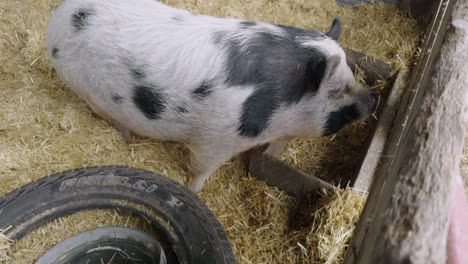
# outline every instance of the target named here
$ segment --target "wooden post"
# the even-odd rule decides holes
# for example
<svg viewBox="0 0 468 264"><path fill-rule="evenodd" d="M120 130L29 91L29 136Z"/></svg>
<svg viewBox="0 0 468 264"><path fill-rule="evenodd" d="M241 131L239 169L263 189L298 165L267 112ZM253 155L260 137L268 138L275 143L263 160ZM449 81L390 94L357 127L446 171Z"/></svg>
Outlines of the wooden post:
<svg viewBox="0 0 468 264"><path fill-rule="evenodd" d="M455 175L459 173L460 159L462 154L465 126L467 118L468 84L468 0L447 0L440 3L438 12L439 16L431 26L438 25L433 31L436 35L426 38L425 47L418 63L422 63L413 72L412 80L408 88L414 93L401 108L409 113L400 115L392 131L392 141L387 148L388 159L383 159L378 170L362 215L345 257L345 263L445 263L449 212L452 199ZM439 33L446 28L443 22L450 18L453 5L453 18L445 38ZM431 58L438 50L437 46L440 38L444 39L438 56ZM429 63L434 59L435 63Z"/></svg>

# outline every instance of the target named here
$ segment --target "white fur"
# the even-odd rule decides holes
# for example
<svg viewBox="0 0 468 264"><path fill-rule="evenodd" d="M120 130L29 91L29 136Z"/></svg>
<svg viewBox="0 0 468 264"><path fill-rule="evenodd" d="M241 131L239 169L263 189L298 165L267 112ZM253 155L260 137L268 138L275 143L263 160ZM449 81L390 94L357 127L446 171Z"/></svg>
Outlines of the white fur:
<svg viewBox="0 0 468 264"><path fill-rule="evenodd" d="M226 75L224 67L227 58L226 51L213 43L213 33L238 29L240 19L225 19L192 14L184 10L172 8L152 0L67 0L54 12L47 29L48 51L51 55L54 47L59 48L58 57L51 60L58 74L68 85L75 92L89 104L95 112L118 123L138 134L163 140L185 142L191 150L191 161L194 177L189 186L195 193L201 190L206 179L225 162L238 153L264 143L295 137L318 136L322 134L328 113L337 109L343 102L331 102L326 89L315 96L307 96L297 104L282 106L275 112L267 129L256 138L241 137L237 131L243 103L256 87L229 87L219 82L211 95L204 100L194 100L191 91L205 80L215 80ZM129 67L145 67L148 81L165 88L167 107L159 120L148 120L131 101L134 81L128 71ZM323 85L342 86L346 83L357 86L347 64L344 52L335 41L325 37L325 40L304 42L305 46L314 46L330 56L335 55L339 56L339 63L332 77ZM70 24L71 16L81 8L92 8L98 14L91 17L92 24L78 33ZM277 34L284 34L275 25L258 23L256 29ZM249 39L250 30L231 37L244 41ZM121 104L114 103L111 98L116 92L126 100ZM183 115L176 111L177 106L184 106L189 112ZM181 18L175 23L173 17ZM346 97L347 101L355 99Z"/></svg>

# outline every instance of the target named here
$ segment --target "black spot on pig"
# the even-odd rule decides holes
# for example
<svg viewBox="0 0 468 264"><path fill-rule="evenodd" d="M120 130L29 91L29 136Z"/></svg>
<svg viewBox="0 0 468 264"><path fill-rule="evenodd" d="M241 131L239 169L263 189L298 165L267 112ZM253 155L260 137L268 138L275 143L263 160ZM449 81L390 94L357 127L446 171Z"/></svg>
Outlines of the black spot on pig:
<svg viewBox="0 0 468 264"><path fill-rule="evenodd" d="M204 83L201 85L193 91L193 95L197 98L200 99L204 99L208 96L214 91L212 91L212 87L211 85L207 83Z"/></svg>
<svg viewBox="0 0 468 264"><path fill-rule="evenodd" d="M317 89L317 83L320 83L323 69L317 69L325 59L325 55L316 48L305 47L291 38L277 35L266 32L259 32L243 44L239 40L228 38L224 40L228 54L226 66L228 75L226 81L227 84L233 86L247 86L252 85L256 87L268 87L267 89L278 91L279 99L283 102L294 103L299 101L307 92L314 93Z"/></svg>
<svg viewBox="0 0 468 264"><path fill-rule="evenodd" d="M257 127L259 131L250 130L253 118L247 111L253 107L248 104L243 108L243 117L241 122L246 122L239 131L243 136L253 136L261 132L265 127L261 124L268 124L268 120L274 110L282 104L288 105L300 102L307 95L314 95L318 89L326 68L326 56L319 49L312 47L305 47L290 34L279 35L271 32L256 32L245 40L241 40L236 36L231 37L228 32L219 32L215 36L215 43L225 49L227 53L227 58L225 66L227 74L225 82L228 86L251 87L261 90L261 95L255 92L246 101L255 102L267 95L274 95L275 99L261 101L266 110L254 116L259 124ZM310 38L323 37L316 32L297 29L290 29L291 33L294 30ZM254 131L248 134L247 130ZM268 102L272 105L265 106Z"/></svg>
<svg viewBox="0 0 468 264"><path fill-rule="evenodd" d="M352 105L345 106L336 111L330 113L327 119L324 135L328 135L333 134L337 132L344 126L354 120L358 119L361 115L355 104L350 104Z"/></svg>
<svg viewBox="0 0 468 264"><path fill-rule="evenodd" d="M116 104L121 104L123 100L123 97L115 93L113 93L111 98L113 102L118 103Z"/></svg>
<svg viewBox="0 0 468 264"><path fill-rule="evenodd" d="M134 90L133 99L132 97L134 103L139 110L144 114L146 118L154 120L155 119L159 119L161 114L165 111L166 107L164 97L165 96L154 87L146 85L137 85Z"/></svg>
<svg viewBox="0 0 468 264"><path fill-rule="evenodd" d="M243 21L239 23L241 28L244 29L246 29L254 26L258 24L257 23L252 21Z"/></svg>
<svg viewBox="0 0 468 264"><path fill-rule="evenodd" d="M89 17L95 14L94 10L81 8L82 9L78 9L72 16L72 25L75 29L77 31L81 31L85 26L89 24Z"/></svg>
<svg viewBox="0 0 468 264"><path fill-rule="evenodd" d="M188 109L182 106L178 106L180 107L177 107L177 111L180 113L188 113L189 112Z"/></svg>
<svg viewBox="0 0 468 264"><path fill-rule="evenodd" d="M270 119L276 109L279 105L279 103L275 95L276 94L271 94L271 91L267 89L258 89L251 94L244 103L242 107L242 114L240 120L240 125L238 131L241 136L250 137L256 137L267 128Z"/></svg>
<svg viewBox="0 0 468 264"><path fill-rule="evenodd" d="M52 52L52 56L55 60L56 58L57 60L58 56L59 49L55 47L53 47Z"/></svg>

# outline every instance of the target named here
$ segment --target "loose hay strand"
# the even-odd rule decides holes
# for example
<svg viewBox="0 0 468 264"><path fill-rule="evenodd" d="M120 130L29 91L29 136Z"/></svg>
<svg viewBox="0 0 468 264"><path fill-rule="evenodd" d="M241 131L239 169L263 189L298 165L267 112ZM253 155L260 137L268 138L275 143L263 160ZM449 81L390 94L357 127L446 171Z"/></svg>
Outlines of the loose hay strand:
<svg viewBox="0 0 468 264"><path fill-rule="evenodd" d="M179 144L172 144L144 138L136 138L132 144L126 145L108 122L99 118L58 79L48 59L45 44L45 29L49 16L62 0L24 0L20 1L0 1L0 70L0 163L0 194L4 194L29 182L53 173L78 167L115 164L131 166L156 171L183 183L187 174L187 150ZM211 178L200 196L222 224L229 238L239 263L339 263L366 197L347 189L328 193L324 199L330 202L314 213L302 209L310 220L310 226L299 229L291 229L288 223L292 208L300 202L254 178L245 177L245 164L239 157L222 168ZM169 0L164 2L176 7L187 8L196 13L220 16L235 17L327 31L333 18L340 15L343 23L342 44L393 64L395 70L407 71L412 62L411 56L416 49L420 32L415 20L406 17L394 7L378 4L353 7L342 7L329 0L228 1L200 0ZM117 210L93 210L58 219L36 230L13 245L4 237L0 236L0 257L4 263L31 263L54 244L78 232L105 225L123 225L144 228L144 222ZM345 179L350 172L347 168L356 164L354 157L362 154L360 147L367 132L351 127L336 135L336 139L296 140L289 145L282 158L291 164L325 178L339 175ZM362 72L356 72L357 80L363 80ZM384 83L371 89L382 89Z"/></svg>
<svg viewBox="0 0 468 264"><path fill-rule="evenodd" d="M7 230L0 229L0 263L5 262L7 262L11 260L8 254L7 253L10 248L13 241L11 240L6 236L4 234ZM1 215L1 211L0 213Z"/></svg>
<svg viewBox="0 0 468 264"><path fill-rule="evenodd" d="M337 189L329 196L330 202L325 205L322 209L313 213L313 219L321 219L317 222L313 222L318 224L312 226L310 231L306 238L308 247L316 247L318 253L313 263L342 263L343 258L343 254L352 235L356 224L359 219L360 212L362 211L365 201L366 195L349 188L343 189Z"/></svg>

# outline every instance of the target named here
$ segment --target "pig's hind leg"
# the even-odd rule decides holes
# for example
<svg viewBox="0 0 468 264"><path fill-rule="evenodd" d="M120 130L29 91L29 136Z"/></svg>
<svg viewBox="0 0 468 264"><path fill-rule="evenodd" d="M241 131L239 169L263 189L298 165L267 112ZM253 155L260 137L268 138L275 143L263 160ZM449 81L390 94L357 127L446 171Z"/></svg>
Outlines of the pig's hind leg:
<svg viewBox="0 0 468 264"><path fill-rule="evenodd" d="M202 190L205 183L208 178L220 167L227 161L231 159L234 154L237 154L228 148L223 148L223 146L216 146L214 149L212 144L209 146L199 147L189 146L191 152L190 155L190 168L192 173L192 177L188 183L188 187L193 193L198 193Z"/></svg>

